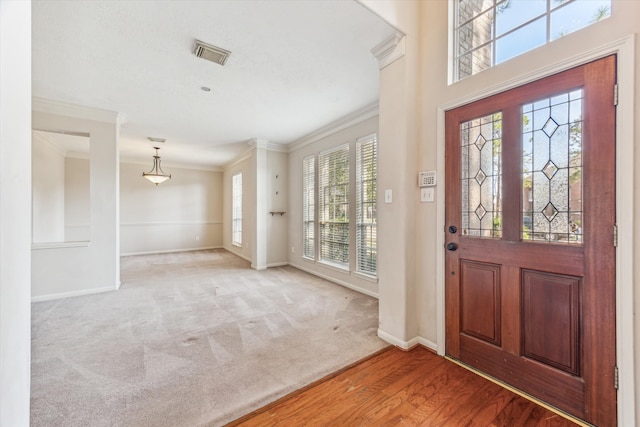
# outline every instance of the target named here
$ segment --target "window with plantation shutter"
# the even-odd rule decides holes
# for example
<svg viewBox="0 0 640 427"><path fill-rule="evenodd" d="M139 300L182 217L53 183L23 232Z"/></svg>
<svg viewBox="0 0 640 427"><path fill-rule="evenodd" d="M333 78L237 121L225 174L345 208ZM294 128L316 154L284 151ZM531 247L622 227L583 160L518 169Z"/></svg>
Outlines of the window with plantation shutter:
<svg viewBox="0 0 640 427"><path fill-rule="evenodd" d="M232 244L238 246L242 246L242 174L240 173L232 176Z"/></svg>
<svg viewBox="0 0 640 427"><path fill-rule="evenodd" d="M371 136L357 140L356 147L356 270L362 273L375 276L377 272L377 214L376 210L377 194L377 139L375 134Z"/></svg>
<svg viewBox="0 0 640 427"><path fill-rule="evenodd" d="M349 269L349 144L334 149L320 153L318 157L319 225L319 260L340 268Z"/></svg>
<svg viewBox="0 0 640 427"><path fill-rule="evenodd" d="M311 259L315 259L315 171L315 156L311 155L303 159L303 257Z"/></svg>

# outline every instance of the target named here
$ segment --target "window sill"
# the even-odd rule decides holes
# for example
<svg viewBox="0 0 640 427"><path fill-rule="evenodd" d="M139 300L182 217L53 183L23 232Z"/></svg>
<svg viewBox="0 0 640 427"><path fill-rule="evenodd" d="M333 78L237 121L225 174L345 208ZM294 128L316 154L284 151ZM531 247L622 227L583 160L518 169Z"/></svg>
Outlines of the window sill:
<svg viewBox="0 0 640 427"><path fill-rule="evenodd" d="M232 246L239 247L237 248L242 248L242 244L240 243L241 244L237 243L232 243Z"/></svg>
<svg viewBox="0 0 640 427"><path fill-rule="evenodd" d="M375 276L368 274L356 271L354 274L358 277L364 280L366 280L374 283L378 283L378 279L377 276Z"/></svg>
<svg viewBox="0 0 640 427"><path fill-rule="evenodd" d="M320 260L317 263L322 266L342 273L349 274L350 274L349 266L345 266L338 264Z"/></svg>

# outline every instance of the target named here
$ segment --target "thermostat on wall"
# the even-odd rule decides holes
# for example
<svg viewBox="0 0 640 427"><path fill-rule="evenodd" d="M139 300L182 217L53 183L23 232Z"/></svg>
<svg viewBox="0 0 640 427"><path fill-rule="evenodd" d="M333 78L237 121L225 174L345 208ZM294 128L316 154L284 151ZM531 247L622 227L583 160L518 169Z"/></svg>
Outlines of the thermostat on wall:
<svg viewBox="0 0 640 427"><path fill-rule="evenodd" d="M420 187L424 187L435 186L436 184L436 171L427 171L425 172L419 172L418 182L418 186Z"/></svg>

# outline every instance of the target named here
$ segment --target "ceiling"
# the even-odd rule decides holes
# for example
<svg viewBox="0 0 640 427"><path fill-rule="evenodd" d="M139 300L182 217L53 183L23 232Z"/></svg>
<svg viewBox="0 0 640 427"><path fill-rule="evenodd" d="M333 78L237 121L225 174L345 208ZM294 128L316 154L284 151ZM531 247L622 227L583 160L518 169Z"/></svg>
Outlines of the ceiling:
<svg viewBox="0 0 640 427"><path fill-rule="evenodd" d="M154 144L147 137L166 138L166 143L160 146L164 164L186 164L213 168L222 166L247 150L249 140L256 138L278 144L289 144L336 120L376 102L378 98L379 69L371 49L393 34L396 30L354 0L332 0L136 1L46 1L32 2L32 88L34 96L122 113L126 119L120 131L120 151L122 160L151 159ZM198 58L192 52L195 38L233 52L223 66ZM205 85L211 92L200 90Z"/></svg>

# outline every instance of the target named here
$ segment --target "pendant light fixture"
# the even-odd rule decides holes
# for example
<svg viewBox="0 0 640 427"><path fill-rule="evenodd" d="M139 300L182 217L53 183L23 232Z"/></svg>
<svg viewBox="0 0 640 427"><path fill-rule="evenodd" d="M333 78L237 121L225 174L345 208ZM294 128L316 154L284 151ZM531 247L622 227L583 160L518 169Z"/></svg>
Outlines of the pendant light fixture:
<svg viewBox="0 0 640 427"><path fill-rule="evenodd" d="M143 172L143 177L147 179L156 185L156 186L161 183L171 178L171 174L167 174L162 170L161 165L161 159L158 153L159 147L154 147L156 153L153 157L154 159L153 164L153 168L148 172Z"/></svg>

